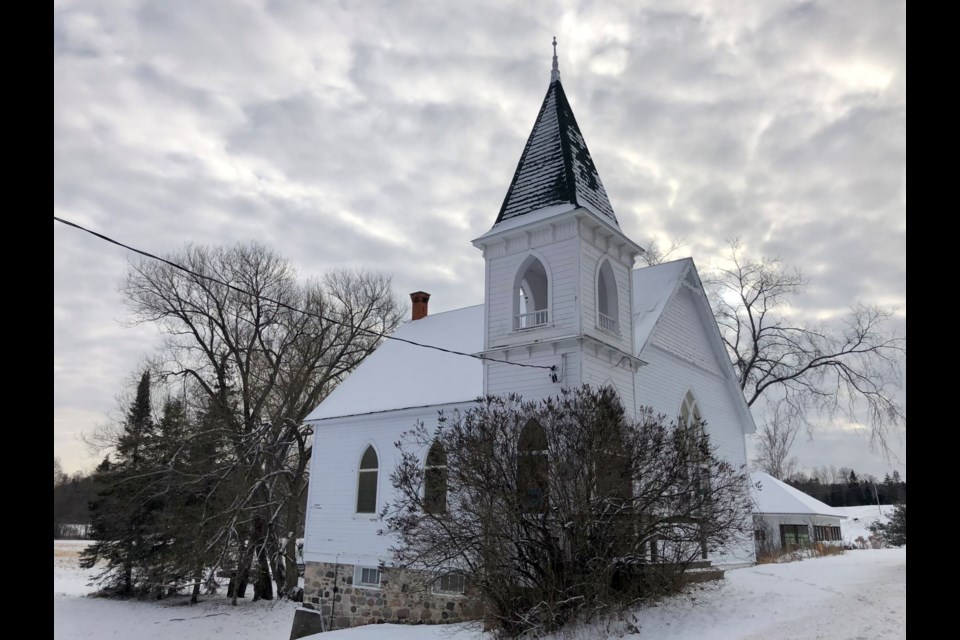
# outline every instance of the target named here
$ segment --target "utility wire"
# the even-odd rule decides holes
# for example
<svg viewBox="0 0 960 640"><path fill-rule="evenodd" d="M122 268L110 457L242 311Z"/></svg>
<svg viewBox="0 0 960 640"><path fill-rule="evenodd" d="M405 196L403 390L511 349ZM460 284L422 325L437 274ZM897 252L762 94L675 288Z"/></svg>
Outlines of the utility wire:
<svg viewBox="0 0 960 640"><path fill-rule="evenodd" d="M508 361L417 342L361 327L355 327L347 323L327 317L317 313L297 308L278 300L250 292L215 277L199 273L172 261L126 244L107 236L57 216L53 216L54 220L87 233L105 241L123 248L140 255L163 263L197 278L205 279L245 295L271 303L294 312L316 317L324 321L385 339L406 343L415 346L467 357L521 367L534 368L555 371L556 366L536 365Z"/></svg>

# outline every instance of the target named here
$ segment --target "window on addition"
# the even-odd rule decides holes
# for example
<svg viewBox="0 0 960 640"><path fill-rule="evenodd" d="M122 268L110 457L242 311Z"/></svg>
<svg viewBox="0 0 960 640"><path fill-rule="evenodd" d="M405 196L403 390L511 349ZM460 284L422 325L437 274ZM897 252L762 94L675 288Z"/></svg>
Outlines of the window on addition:
<svg viewBox="0 0 960 640"><path fill-rule="evenodd" d="M795 546L804 546L810 544L809 529L807 525L780 525L781 543L782 547Z"/></svg>

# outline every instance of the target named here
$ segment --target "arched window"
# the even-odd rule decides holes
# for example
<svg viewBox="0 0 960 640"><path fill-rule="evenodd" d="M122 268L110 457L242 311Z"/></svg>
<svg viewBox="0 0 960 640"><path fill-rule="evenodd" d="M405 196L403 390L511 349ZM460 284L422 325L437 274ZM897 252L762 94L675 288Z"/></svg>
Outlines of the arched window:
<svg viewBox="0 0 960 640"><path fill-rule="evenodd" d="M378 457L374 448L371 444L365 451L361 459L358 474L357 513L376 513L377 509L378 463Z"/></svg>
<svg viewBox="0 0 960 640"><path fill-rule="evenodd" d="M513 296L514 330L526 329L547 324L549 319L548 285L549 281L546 269L542 262L536 257L531 255L526 258L518 271L514 285Z"/></svg>
<svg viewBox="0 0 960 640"><path fill-rule="evenodd" d="M633 494L633 482L630 457L623 439L622 425L616 423L604 429L604 444L595 461L595 472L598 497L604 500L611 500L622 503L631 499Z"/></svg>
<svg viewBox="0 0 960 640"><path fill-rule="evenodd" d="M526 512L540 512L546 509L547 505L548 471L548 458L546 433L536 420L530 419L521 431L518 449L518 463L517 484L521 509Z"/></svg>
<svg viewBox="0 0 960 640"><path fill-rule="evenodd" d="M447 454L439 440L435 440L426 457L424 485L424 510L430 513L446 513L447 501Z"/></svg>
<svg viewBox="0 0 960 640"><path fill-rule="evenodd" d="M697 424L702 424L702 418L697 401L692 392L688 390L682 402L680 413L680 417L681 423L685 426L693 426Z"/></svg>
<svg viewBox="0 0 960 640"><path fill-rule="evenodd" d="M710 468L706 461L702 459L702 452L699 446L698 439L703 433L703 420L698 403L692 391L688 390L682 402L679 416L681 425L689 428L688 434L689 440L688 444L690 465L687 478L692 483L692 490L698 494L698 501L701 505L701 511L697 516L701 518L710 518L708 500L711 484ZM708 550L706 540L701 536L700 542L702 559L708 559Z"/></svg>
<svg viewBox="0 0 960 640"><path fill-rule="evenodd" d="M604 259L598 272L597 281L597 296L598 324L601 329L619 335L619 309L617 285L613 270L609 261Z"/></svg>

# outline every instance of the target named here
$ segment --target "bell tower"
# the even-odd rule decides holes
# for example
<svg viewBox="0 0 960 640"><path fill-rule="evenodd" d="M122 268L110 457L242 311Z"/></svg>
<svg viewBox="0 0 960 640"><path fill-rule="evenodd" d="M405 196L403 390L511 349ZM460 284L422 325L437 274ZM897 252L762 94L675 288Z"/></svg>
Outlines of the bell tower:
<svg viewBox="0 0 960 640"><path fill-rule="evenodd" d="M633 398L633 374L642 363L634 352L632 301L632 270L636 258L643 250L623 234L561 83L554 37L554 57L548 89L493 227L472 243L483 251L485 262L485 365L484 388L487 394L518 393L533 401L583 383L599 386L610 383L624 398ZM504 365L496 360L555 367L553 371Z"/></svg>

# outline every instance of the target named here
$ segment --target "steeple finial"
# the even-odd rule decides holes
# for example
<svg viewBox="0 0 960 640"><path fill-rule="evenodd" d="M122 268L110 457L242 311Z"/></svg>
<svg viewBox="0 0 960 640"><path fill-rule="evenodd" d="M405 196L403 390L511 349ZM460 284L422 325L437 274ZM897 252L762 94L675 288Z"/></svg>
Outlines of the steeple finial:
<svg viewBox="0 0 960 640"><path fill-rule="evenodd" d="M559 80L560 78L558 63L557 50L557 41L554 35L552 44L553 46L553 56L551 78L551 83Z"/></svg>

